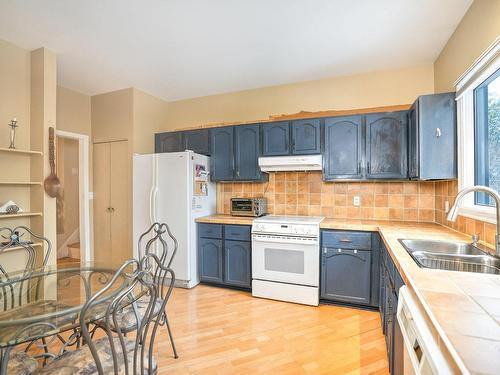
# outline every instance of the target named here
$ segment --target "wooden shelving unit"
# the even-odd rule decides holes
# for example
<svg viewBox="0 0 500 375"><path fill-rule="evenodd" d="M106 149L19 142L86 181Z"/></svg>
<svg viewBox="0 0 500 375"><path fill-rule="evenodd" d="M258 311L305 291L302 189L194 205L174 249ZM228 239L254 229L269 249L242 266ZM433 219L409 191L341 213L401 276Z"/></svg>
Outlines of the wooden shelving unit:
<svg viewBox="0 0 500 375"><path fill-rule="evenodd" d="M43 152L39 151L28 150L16 149L12 149L8 148L0 147L0 152L7 153L19 154L22 155L22 154L27 155L35 155L42 156L43 154Z"/></svg>
<svg viewBox="0 0 500 375"><path fill-rule="evenodd" d="M3 219L12 219L26 217L30 217L41 216L44 214L41 212L21 212L23 213L11 214L0 214L0 220Z"/></svg>

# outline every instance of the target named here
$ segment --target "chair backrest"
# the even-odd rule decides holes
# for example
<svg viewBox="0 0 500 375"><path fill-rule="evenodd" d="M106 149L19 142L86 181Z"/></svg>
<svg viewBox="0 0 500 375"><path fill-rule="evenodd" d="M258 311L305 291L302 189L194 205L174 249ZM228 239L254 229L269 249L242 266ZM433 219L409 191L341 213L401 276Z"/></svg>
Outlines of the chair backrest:
<svg viewBox="0 0 500 375"><path fill-rule="evenodd" d="M159 275L164 280L169 280L167 286L166 297L162 299L161 309L164 310L167 302L172 291L175 274L170 268L163 265L159 257L155 254L146 254L140 261L135 259L127 261L123 264L106 286L88 300L83 307L80 316L80 322L83 337L89 348L95 361L96 367L99 374L152 374L156 372L156 367L153 355L155 338L160 321L156 318L155 304L161 292L155 277ZM148 303L144 316L137 320L137 328L134 339L126 338L120 327L119 320L122 313L131 303L131 296L142 297L147 294L149 296ZM105 337L99 340L105 340L104 345L99 346L97 340L93 341L88 328L88 322L94 319L98 319L102 322L101 326L105 333ZM126 287L122 288L124 280Z"/></svg>
<svg viewBox="0 0 500 375"><path fill-rule="evenodd" d="M8 269L6 264L0 258L0 281L3 285L0 288L0 302L5 310L28 303L33 299L38 298L40 282L39 278L30 279L30 277L38 268L43 268L47 265L52 249L52 244L46 237L36 234L25 226L19 226L14 228L0 227L0 256L9 252L15 247L17 254L23 254L15 259L23 259L23 263L19 265L18 269ZM17 282L13 285L7 282L18 279L25 280ZM42 250L41 257L39 256L38 248ZM31 293L36 290L35 294Z"/></svg>
<svg viewBox="0 0 500 375"><path fill-rule="evenodd" d="M137 244L139 260L143 258L145 255L153 253L157 255L162 265L170 268L178 248L178 241L173 235L168 225L165 223L154 222L149 228L149 229L140 236ZM167 241L164 235L167 234L173 244L173 248L170 255Z"/></svg>

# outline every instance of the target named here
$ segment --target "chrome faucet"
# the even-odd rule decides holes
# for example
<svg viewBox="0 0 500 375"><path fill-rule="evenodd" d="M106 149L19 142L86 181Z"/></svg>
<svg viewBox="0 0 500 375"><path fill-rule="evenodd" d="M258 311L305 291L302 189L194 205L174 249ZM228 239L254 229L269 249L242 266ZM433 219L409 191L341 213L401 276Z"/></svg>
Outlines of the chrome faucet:
<svg viewBox="0 0 500 375"><path fill-rule="evenodd" d="M478 185L464 188L458 193L454 204L451 208L448 214L447 219L449 221L455 222L458 216L458 210L461 201L463 197L467 194L471 192L483 192L491 196L495 200L496 208L496 220L497 228L496 232L495 241L496 256L500 258L500 194L496 191L488 187Z"/></svg>

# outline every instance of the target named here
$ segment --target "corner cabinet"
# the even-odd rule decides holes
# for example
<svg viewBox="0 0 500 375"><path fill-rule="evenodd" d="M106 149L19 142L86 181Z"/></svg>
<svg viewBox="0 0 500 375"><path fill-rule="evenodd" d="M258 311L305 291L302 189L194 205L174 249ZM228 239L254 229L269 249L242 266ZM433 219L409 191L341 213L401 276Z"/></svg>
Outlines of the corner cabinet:
<svg viewBox="0 0 500 375"><path fill-rule="evenodd" d="M448 93L419 96L409 111L409 178L414 179L426 180L439 179L452 179L457 177L457 142L455 92Z"/></svg>
<svg viewBox="0 0 500 375"><path fill-rule="evenodd" d="M320 298L328 301L370 306L378 306L379 263L378 258L379 254L377 246L378 242L377 234L368 232L335 231L321 230L321 263Z"/></svg>
<svg viewBox="0 0 500 375"><path fill-rule="evenodd" d="M407 129L408 125L407 110L401 112L397 112L366 115L366 177L369 179L408 179L407 144Z"/></svg>
<svg viewBox="0 0 500 375"><path fill-rule="evenodd" d="M224 286L235 287L245 289L251 289L251 226L245 225L234 225L210 224L200 223L198 226L198 268L200 281L202 282Z"/></svg>
<svg viewBox="0 0 500 375"><path fill-rule="evenodd" d="M233 137L234 131L234 127L229 127L215 128L210 130L210 141L212 153L210 166L211 170L210 176L212 181L224 181L233 180L234 176L234 141Z"/></svg>
<svg viewBox="0 0 500 375"><path fill-rule="evenodd" d="M363 173L362 169L364 144L362 124L362 116L350 116L348 117L342 117L326 118L324 128L324 180L349 179L359 179L363 178Z"/></svg>

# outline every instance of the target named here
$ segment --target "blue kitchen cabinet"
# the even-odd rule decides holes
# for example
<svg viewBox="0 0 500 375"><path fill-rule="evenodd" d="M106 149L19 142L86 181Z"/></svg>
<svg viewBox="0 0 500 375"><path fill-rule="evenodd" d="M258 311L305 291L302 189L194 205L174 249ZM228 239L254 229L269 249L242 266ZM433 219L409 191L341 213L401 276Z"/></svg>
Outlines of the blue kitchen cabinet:
<svg viewBox="0 0 500 375"><path fill-rule="evenodd" d="M366 116L366 179L408 179L407 143L408 117L407 111L401 111L399 112L370 114Z"/></svg>
<svg viewBox="0 0 500 375"><path fill-rule="evenodd" d="M155 153L174 152L179 152L184 150L183 145L183 141L182 132L167 132L163 133L159 133L155 134Z"/></svg>
<svg viewBox="0 0 500 375"><path fill-rule="evenodd" d="M241 180L245 181L260 180L263 178L262 173L258 164L258 159L261 153L260 130L260 124L253 124L251 125L245 125L235 126L235 169L234 174L235 180Z"/></svg>
<svg viewBox="0 0 500 375"><path fill-rule="evenodd" d="M210 144L209 129L200 129L198 130L194 130L186 131L182 132L183 136L184 149L193 151L196 153L210 156Z"/></svg>
<svg viewBox="0 0 500 375"><path fill-rule="evenodd" d="M198 242L199 268L199 273L200 281L219 283L223 283L223 264L222 259L223 249L222 240L207 238L199 238Z"/></svg>
<svg viewBox="0 0 500 375"><path fill-rule="evenodd" d="M241 241L225 240L225 261L224 284L247 288L251 287L251 242Z"/></svg>
<svg viewBox="0 0 500 375"><path fill-rule="evenodd" d="M419 96L409 111L409 178L414 179L424 180L443 179L452 179L457 177L457 150L456 111L455 92Z"/></svg>
<svg viewBox="0 0 500 375"><path fill-rule="evenodd" d="M330 180L345 179L352 180L364 178L362 169L364 145L362 116L349 116L347 117L335 117L325 119L324 132L324 152L323 156L324 162L324 180Z"/></svg>
<svg viewBox="0 0 500 375"><path fill-rule="evenodd" d="M210 177L212 181L231 181L234 177L234 138L233 140L234 132L234 127L223 127L219 128L214 128L210 130L211 160L210 166L211 172Z"/></svg>
<svg viewBox="0 0 500 375"><path fill-rule="evenodd" d="M292 141L291 150L291 154L296 155L321 154L321 134L320 119L305 119L303 120L296 120L291 122L291 137Z"/></svg>
<svg viewBox="0 0 500 375"><path fill-rule="evenodd" d="M268 123L262 124L263 138L263 156L285 156L290 154L290 126L289 122L272 122Z"/></svg>
<svg viewBox="0 0 500 375"><path fill-rule="evenodd" d="M199 261L198 266L200 281L221 286L234 287L247 290L251 289L251 226L247 225L229 225L200 223L198 226L198 253Z"/></svg>

